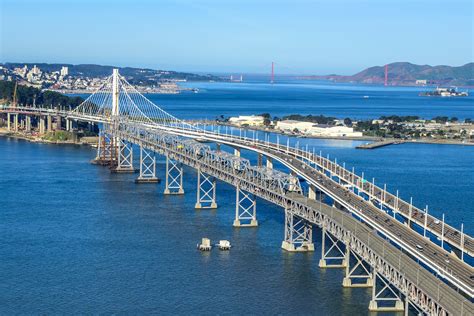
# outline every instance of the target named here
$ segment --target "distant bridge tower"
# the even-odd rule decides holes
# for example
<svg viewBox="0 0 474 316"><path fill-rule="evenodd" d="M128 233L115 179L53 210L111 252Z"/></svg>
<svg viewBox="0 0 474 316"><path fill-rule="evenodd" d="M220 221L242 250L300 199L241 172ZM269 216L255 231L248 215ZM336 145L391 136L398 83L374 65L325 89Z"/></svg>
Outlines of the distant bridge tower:
<svg viewBox="0 0 474 316"><path fill-rule="evenodd" d="M273 84L274 82L274 62L272 62L271 71L271 79L270 83Z"/></svg>
<svg viewBox="0 0 474 316"><path fill-rule="evenodd" d="M388 66L386 63L385 68L385 74L384 85L387 86L388 84Z"/></svg>

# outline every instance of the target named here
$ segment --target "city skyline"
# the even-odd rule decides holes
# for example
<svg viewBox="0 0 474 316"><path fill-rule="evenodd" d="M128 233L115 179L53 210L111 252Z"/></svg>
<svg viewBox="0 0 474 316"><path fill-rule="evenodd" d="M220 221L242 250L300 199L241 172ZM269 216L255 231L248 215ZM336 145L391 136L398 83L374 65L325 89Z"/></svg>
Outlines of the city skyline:
<svg viewBox="0 0 474 316"><path fill-rule="evenodd" d="M87 63L199 72L221 72L266 73L272 61L276 61L279 73L321 74L353 74L367 67L401 61L419 64L460 66L473 60L472 2L460 0L445 6L445 1L387 2L364 1L357 4L349 1L299 1L292 3L285 1L251 3L246 1L221 3L213 1L162 1L158 2L140 1L134 4L124 1L112 6L110 1L93 2L87 1L62 3L54 0L38 2L28 0L16 1L2 0L1 45L1 62L37 62L81 64ZM127 16L127 21L117 17Z"/></svg>

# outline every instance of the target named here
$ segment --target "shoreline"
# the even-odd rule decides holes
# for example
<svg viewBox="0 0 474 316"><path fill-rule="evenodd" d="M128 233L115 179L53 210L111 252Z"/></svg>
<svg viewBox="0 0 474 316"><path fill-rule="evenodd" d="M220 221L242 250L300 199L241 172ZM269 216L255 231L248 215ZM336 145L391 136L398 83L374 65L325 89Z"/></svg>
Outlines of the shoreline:
<svg viewBox="0 0 474 316"><path fill-rule="evenodd" d="M449 139L429 139L427 138L411 139L404 140L406 139L389 138L370 136L355 137L337 136L326 136L304 135L297 135L278 130L261 128L257 127L247 127L243 128L235 125L228 124L215 122L203 121L195 120L194 122L201 122L215 125L232 127L235 128L239 128L243 130L251 130L284 135L289 137L318 139L329 140L361 141L374 142L372 143L383 142L392 142L388 145L397 144L411 143L418 144L429 144L452 145L470 146L474 146L474 139L470 141L457 140Z"/></svg>
<svg viewBox="0 0 474 316"><path fill-rule="evenodd" d="M40 137L31 136L20 133L12 132L7 131L1 128L0 129L0 137L19 139L33 143L47 144L60 145L86 145L92 147L97 144L91 142L81 141L77 142L71 141L70 140L64 141L52 141L40 138Z"/></svg>
<svg viewBox="0 0 474 316"><path fill-rule="evenodd" d="M364 149L374 149L386 146L404 144L421 144L444 145L474 146L474 141L466 141L447 139L411 139L407 140L392 138L384 138L367 136L359 137L318 136L296 135L276 130L271 130L262 128L250 127L240 129L245 130L250 130L277 134L297 138L305 138L325 140L356 141L368 142L357 147ZM33 136L26 135L21 133L8 131L6 129L0 128L0 137L8 137L28 141L33 143L37 143L61 145L86 145L92 147L96 146L97 142L89 140L81 141L76 142L68 140L66 141L52 141ZM205 123L212 125L226 126L236 128L241 128L240 127L234 125L194 120L193 123Z"/></svg>

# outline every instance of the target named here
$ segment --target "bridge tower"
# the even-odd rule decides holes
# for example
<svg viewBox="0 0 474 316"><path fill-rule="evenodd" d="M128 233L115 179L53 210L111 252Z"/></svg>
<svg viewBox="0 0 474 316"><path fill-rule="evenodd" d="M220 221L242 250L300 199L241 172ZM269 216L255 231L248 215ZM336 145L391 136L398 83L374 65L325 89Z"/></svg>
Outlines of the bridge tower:
<svg viewBox="0 0 474 316"><path fill-rule="evenodd" d="M133 145L130 143L123 140L114 135L113 140L117 147L115 150L117 151L117 166L111 171L122 173L131 173L135 172L133 165ZM120 100L119 74L118 69L113 69L112 82L112 133L117 136L120 126L120 121L119 98Z"/></svg>

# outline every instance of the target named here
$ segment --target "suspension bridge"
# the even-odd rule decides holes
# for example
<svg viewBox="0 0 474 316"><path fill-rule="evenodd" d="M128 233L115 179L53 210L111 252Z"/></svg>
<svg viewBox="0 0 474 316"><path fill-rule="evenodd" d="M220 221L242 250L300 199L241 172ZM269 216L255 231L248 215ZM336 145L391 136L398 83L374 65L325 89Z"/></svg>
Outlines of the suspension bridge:
<svg viewBox="0 0 474 316"><path fill-rule="evenodd" d="M257 197L280 206L285 212L285 227L282 249L292 252L315 251L313 230L319 230L322 243L319 267L344 269L343 287L372 287L372 297L369 303L369 311L415 311L421 314L438 315L474 315L474 271L471 265L474 252L474 243L472 237L429 214L427 209L420 208L381 187L339 164L319 153L278 141L272 143L269 138L248 137L232 129L224 133L208 130L176 118L146 98L115 70L112 75L75 110L0 105L0 114L7 116L9 130L32 130L32 117L37 117L40 133L51 130L54 120L57 126L66 121L66 129L71 130L75 121L99 125L100 129L97 154L92 163L108 166L116 173L135 172L137 160L139 165L137 183L158 182L156 175L156 155L166 156L165 194L185 194L183 183L185 165L198 173L196 209L218 208L217 180L236 187L235 217L232 225L241 229L258 226ZM258 156L258 162L254 165L244 156L250 153ZM139 159L134 159L134 147L139 153Z"/></svg>

